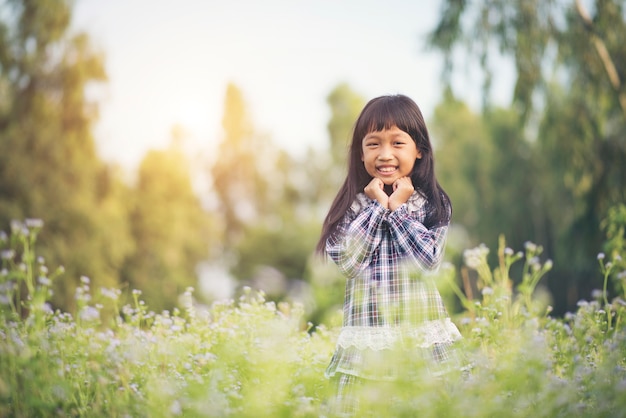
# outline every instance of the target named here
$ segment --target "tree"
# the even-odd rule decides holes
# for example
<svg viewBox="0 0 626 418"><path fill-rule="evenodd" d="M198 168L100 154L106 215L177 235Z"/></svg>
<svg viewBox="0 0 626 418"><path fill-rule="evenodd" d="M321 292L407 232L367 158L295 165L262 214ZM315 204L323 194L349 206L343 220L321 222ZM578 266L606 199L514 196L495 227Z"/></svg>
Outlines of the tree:
<svg viewBox="0 0 626 418"><path fill-rule="evenodd" d="M269 163L263 160L267 155L267 144L260 140L259 136L255 134L242 93L235 84L229 84L226 91L222 123L224 134L217 151L216 158L211 168L211 175L213 182L213 188L217 195L220 203L218 210L223 220L224 232L224 241L226 249L231 248L240 238L245 224L253 219L264 214L266 210L268 183L267 178L262 172L260 165Z"/></svg>
<svg viewBox="0 0 626 418"><path fill-rule="evenodd" d="M112 286L117 284L117 270L131 247L125 213L118 200L124 189L114 171L103 164L96 155L91 129L97 114L97 107L85 98L85 89L89 84L106 80L102 56L93 50L86 34L68 35L72 2L65 0L24 0L3 2L0 9L0 223L7 226L11 219L40 218L46 223L40 241L44 246L41 251L51 265L64 265L67 272L55 287L54 305L69 308L73 303L74 284L82 274L91 277L93 285Z"/></svg>
<svg viewBox="0 0 626 418"><path fill-rule="evenodd" d="M327 95L327 103L330 109L331 116L327 126L329 137L329 150L324 150L315 158L308 157L306 161L313 161L324 162L316 166L309 163L305 165L309 171L308 178L317 180L312 186L314 187L316 200L310 203L317 211L316 219L319 224L312 241L315 245L320 236L321 224L331 204L346 176L349 150L354 125L358 116L366 102L362 95L355 91L347 83L340 83ZM321 260L310 251L308 257L306 277L311 286L316 304L315 308L311 314L311 321L316 324L325 322L333 315L336 308L340 308L343 300L345 285L345 279L334 264L328 260Z"/></svg>
<svg viewBox="0 0 626 418"><path fill-rule="evenodd" d="M519 112L521 124L519 130L524 136L534 161L530 166L535 174L532 195L537 203L527 215L549 257L554 258L556 268L548 277L557 312L573 309L579 298L588 296L590 289L599 285L595 255L601 249L602 235L600 224L610 208L626 201L626 150L623 139L626 133L623 76L618 69L626 67L626 60L622 40L626 34L626 25L622 3L617 1L597 0L590 16L578 0L568 4L552 1L517 1L494 0L475 2L449 0L444 2L439 23L429 38L430 45L442 52L447 62L447 81L455 66L454 58L458 46L469 47L470 58L475 58L483 70L485 111L489 113L490 93L495 51L514 62L517 77L513 92L514 105Z"/></svg>
<svg viewBox="0 0 626 418"><path fill-rule="evenodd" d="M133 252L128 258L122 273L131 288L142 290L142 299L147 301L152 310L171 309L178 305L178 298L186 289L197 285L196 266L209 257L209 246L214 236L214 227L209 216L201 206L199 198L193 190L189 170L189 162L178 145L175 137L169 149L160 151L154 150L149 152L142 161L139 169L137 183L132 200L130 216L133 237L136 244Z"/></svg>

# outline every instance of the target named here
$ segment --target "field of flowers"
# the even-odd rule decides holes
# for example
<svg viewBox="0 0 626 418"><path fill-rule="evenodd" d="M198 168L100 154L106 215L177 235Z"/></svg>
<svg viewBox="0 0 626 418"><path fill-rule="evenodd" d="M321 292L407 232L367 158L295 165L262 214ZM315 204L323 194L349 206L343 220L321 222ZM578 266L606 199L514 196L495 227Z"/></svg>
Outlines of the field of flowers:
<svg viewBox="0 0 626 418"><path fill-rule="evenodd" d="M140 291L131 292L132 303L121 305L121 291L114 289L91 289L89 279L84 277L76 291L77 310L73 313L55 312L49 306L50 287L62 271L49 272L44 261L36 256L34 248L40 221L14 222L11 233L0 235L2 265L0 273L0 416L22 417L49 416L130 417L326 417L334 388L322 375L334 348L337 327L316 326L313 330L299 304L265 302L262 292L247 289L238 300L216 303L202 310L193 302L193 289L189 289L177 311L154 313L142 302ZM534 294L537 285L552 263L540 261L541 248L528 242L523 252L513 252L502 239L495 268L487 264L488 249L482 246L465 252L466 266L479 276L480 298L470 299L455 286L456 271L448 265L441 269L441 282L454 288L465 309L455 320L464 336L459 348L472 370L433 377L424 372L416 378L362 388L363 416L408 417L626 417L626 308L625 295L608 300L606 286L578 304L578 310L560 318L549 317L550 307ZM599 268L606 281L624 279L624 273L615 272L615 257L599 256ZM406 370L422 370L417 359L398 357L398 361L406 362ZM515 281L509 276L512 264L523 266Z"/></svg>

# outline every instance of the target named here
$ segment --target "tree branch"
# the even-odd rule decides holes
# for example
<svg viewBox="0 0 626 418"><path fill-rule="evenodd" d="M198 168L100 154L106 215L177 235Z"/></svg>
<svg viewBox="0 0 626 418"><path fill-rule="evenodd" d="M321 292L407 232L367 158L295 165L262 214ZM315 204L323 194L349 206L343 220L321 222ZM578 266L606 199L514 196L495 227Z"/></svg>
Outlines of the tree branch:
<svg viewBox="0 0 626 418"><path fill-rule="evenodd" d="M620 78L612 59L604 43L600 37L593 32L593 23L589 15L580 0L575 0L576 8L586 27L589 30L592 42L600 58L607 73L610 83L617 94L620 105L626 118L626 94L622 91Z"/></svg>

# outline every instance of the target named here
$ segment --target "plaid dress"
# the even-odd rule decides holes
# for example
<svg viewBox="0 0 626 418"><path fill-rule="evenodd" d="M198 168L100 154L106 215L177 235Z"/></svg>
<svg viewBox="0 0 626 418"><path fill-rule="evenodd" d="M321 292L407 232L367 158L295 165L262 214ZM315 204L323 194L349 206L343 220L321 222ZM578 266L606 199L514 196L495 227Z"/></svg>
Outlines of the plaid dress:
<svg viewBox="0 0 626 418"><path fill-rule="evenodd" d="M327 240L326 251L347 278L343 315L343 325L338 338L336 349L325 374L329 378L337 375L342 381L351 376L370 379L389 380L396 378L402 365L393 364L388 353L399 347L427 358L426 363L444 363L454 358L452 344L462 337L447 313L440 295L431 277L442 261L448 224L428 229L423 224L429 207L425 198L415 191L407 202L394 211L387 210L378 202L360 192L332 236Z"/></svg>

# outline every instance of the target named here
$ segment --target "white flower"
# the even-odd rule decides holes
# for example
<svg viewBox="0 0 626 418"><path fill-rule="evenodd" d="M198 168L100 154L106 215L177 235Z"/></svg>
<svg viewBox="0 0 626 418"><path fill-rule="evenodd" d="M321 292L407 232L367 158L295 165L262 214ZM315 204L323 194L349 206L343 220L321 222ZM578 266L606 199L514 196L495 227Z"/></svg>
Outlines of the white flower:
<svg viewBox="0 0 626 418"><path fill-rule="evenodd" d="M25 220L25 226L28 228L42 228L44 223L43 224L43 220L39 219L30 218Z"/></svg>
<svg viewBox="0 0 626 418"><path fill-rule="evenodd" d="M107 288L101 288L100 290L102 295L114 301L118 299L121 293L122 292L118 289L114 288L109 289Z"/></svg>
<svg viewBox="0 0 626 418"><path fill-rule="evenodd" d="M177 400L175 400L170 407L170 411L173 415L177 415L177 416L182 414L182 407L179 401Z"/></svg>
<svg viewBox="0 0 626 418"><path fill-rule="evenodd" d="M12 250L2 250L0 253L0 258L4 260L11 260L15 256L15 252Z"/></svg>
<svg viewBox="0 0 626 418"><path fill-rule="evenodd" d="M86 306L80 311L79 316L82 320L87 321L89 322L98 320L100 318L100 314L99 310L91 306Z"/></svg>
<svg viewBox="0 0 626 418"><path fill-rule="evenodd" d="M524 245L527 251L530 252L535 252L537 249L537 245L529 241L526 241Z"/></svg>

